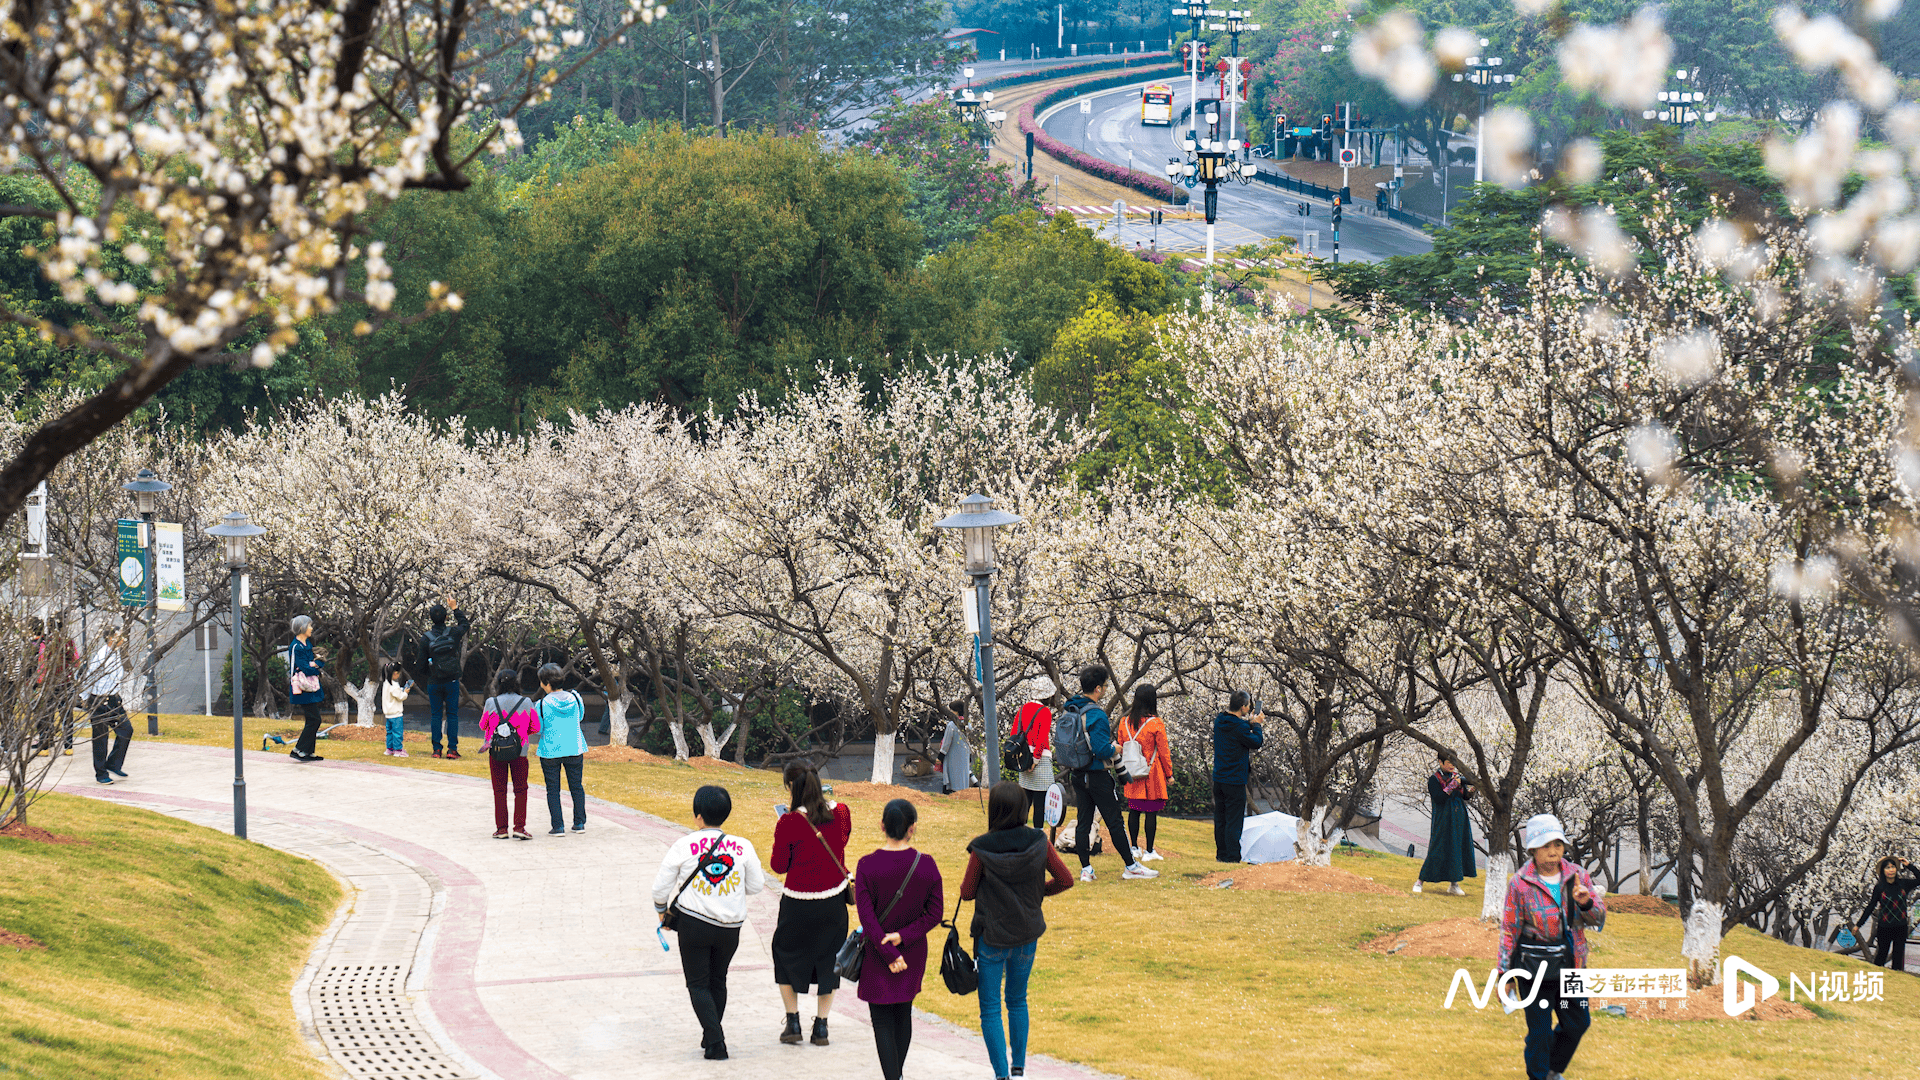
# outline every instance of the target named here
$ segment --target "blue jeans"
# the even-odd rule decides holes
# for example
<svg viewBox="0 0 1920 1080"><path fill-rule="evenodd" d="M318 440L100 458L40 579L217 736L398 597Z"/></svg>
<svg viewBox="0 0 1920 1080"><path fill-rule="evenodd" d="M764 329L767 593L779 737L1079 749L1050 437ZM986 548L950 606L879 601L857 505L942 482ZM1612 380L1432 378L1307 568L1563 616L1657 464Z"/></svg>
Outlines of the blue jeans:
<svg viewBox="0 0 1920 1080"><path fill-rule="evenodd" d="M1037 941L1014 947L997 947L981 943L976 938L979 979L978 989L982 1032L995 1078L1011 1077L1010 1066L1024 1069L1029 1026L1027 988L1037 949ZM1003 981L1006 1006L1006 1022L1003 1028L1001 1007ZM1009 1060L1008 1028L1011 1036L1011 1064Z"/></svg>
<svg viewBox="0 0 1920 1080"><path fill-rule="evenodd" d="M457 751L458 746L459 684L456 679L442 682L431 682L426 686L430 709L430 735L433 753L441 753L443 712L445 720L446 744L448 750Z"/></svg>
<svg viewBox="0 0 1920 1080"><path fill-rule="evenodd" d="M386 748L391 751L398 751L403 749L403 714L395 714L385 717L386 729Z"/></svg>

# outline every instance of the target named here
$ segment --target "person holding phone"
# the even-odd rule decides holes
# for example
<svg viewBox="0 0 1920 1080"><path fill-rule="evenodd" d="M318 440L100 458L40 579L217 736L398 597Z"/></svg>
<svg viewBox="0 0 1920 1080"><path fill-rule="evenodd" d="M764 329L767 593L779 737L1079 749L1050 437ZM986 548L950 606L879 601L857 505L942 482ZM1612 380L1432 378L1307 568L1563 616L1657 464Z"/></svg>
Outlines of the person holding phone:
<svg viewBox="0 0 1920 1080"><path fill-rule="evenodd" d="M1428 777L1427 786L1433 809L1430 830L1429 849L1411 891L1421 894L1424 883L1450 882L1449 895L1466 896L1460 884L1463 877L1477 877L1474 843L1472 839L1466 802L1475 791L1458 769L1457 762L1449 751L1438 751L1438 768Z"/></svg>
<svg viewBox="0 0 1920 1080"><path fill-rule="evenodd" d="M1213 729L1214 757L1212 784L1216 860L1225 863L1241 863L1242 843L1250 769L1250 751L1265 745L1262 723L1248 719L1255 711L1255 704L1247 691L1237 690L1230 695L1227 709L1215 715Z"/></svg>

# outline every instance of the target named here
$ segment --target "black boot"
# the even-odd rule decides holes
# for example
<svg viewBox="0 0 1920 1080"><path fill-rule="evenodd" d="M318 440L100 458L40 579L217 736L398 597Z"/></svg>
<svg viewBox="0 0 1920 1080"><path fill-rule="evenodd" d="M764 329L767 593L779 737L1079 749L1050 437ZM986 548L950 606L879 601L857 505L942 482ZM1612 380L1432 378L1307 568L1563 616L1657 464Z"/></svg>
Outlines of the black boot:
<svg viewBox="0 0 1920 1080"><path fill-rule="evenodd" d="M706 1060L729 1060L729 1055L723 1040L709 1046L703 1055Z"/></svg>
<svg viewBox="0 0 1920 1080"><path fill-rule="evenodd" d="M803 1036L798 1012L785 1013L785 1026L778 1040L783 1044L798 1044L802 1041Z"/></svg>
<svg viewBox="0 0 1920 1080"><path fill-rule="evenodd" d="M813 1021L811 1036L810 1040L813 1045L820 1046L829 1045L828 1030L828 1020L823 1017L816 1017Z"/></svg>

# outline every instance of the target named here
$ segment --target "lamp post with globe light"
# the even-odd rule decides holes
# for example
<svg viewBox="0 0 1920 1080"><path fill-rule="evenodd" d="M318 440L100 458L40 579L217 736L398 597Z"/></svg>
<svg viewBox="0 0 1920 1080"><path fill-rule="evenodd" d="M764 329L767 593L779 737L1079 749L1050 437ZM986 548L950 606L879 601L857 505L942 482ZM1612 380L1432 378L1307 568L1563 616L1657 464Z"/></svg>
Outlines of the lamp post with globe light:
<svg viewBox="0 0 1920 1080"><path fill-rule="evenodd" d="M1686 127L1695 123L1711 123L1717 121L1717 112L1706 109L1707 94L1700 88L1700 69L1696 67L1676 69L1673 78L1681 84L1679 89L1663 90L1657 93L1658 108L1642 111L1643 120L1671 123L1679 130L1683 142Z"/></svg>
<svg viewBox="0 0 1920 1080"><path fill-rule="evenodd" d="M1001 526L1017 524L1024 520L1017 515L993 509L993 500L983 494L973 494L961 500L957 512L934 524L936 528L961 531L964 543L966 571L972 579L978 616L980 669L983 720L986 742L984 758L985 774L989 788L999 780L1000 748L990 610L991 577L997 569L995 557L995 532Z"/></svg>
<svg viewBox="0 0 1920 1080"><path fill-rule="evenodd" d="M1502 85L1511 85L1516 78L1513 74L1499 72L1504 62L1502 57L1486 58L1476 56L1467 58L1463 72L1452 75L1453 81L1469 83L1475 86L1480 95L1480 109L1475 138L1475 183L1484 182L1484 123L1491 95ZM1483 48L1489 44L1488 39L1482 37L1478 42Z"/></svg>
<svg viewBox="0 0 1920 1080"><path fill-rule="evenodd" d="M1206 274L1208 284L1202 295L1202 310L1212 310L1212 274L1216 251L1215 232L1218 205L1217 198L1218 185L1229 180L1238 180L1243 184L1251 182L1255 170L1250 164L1244 165L1235 157L1229 155L1226 142L1219 136L1220 115L1216 109L1210 109L1206 115L1208 130L1201 139L1191 130L1182 141L1188 159L1170 159L1165 172L1172 183L1184 183L1189 190L1198 185L1204 185L1204 211L1207 230Z"/></svg>

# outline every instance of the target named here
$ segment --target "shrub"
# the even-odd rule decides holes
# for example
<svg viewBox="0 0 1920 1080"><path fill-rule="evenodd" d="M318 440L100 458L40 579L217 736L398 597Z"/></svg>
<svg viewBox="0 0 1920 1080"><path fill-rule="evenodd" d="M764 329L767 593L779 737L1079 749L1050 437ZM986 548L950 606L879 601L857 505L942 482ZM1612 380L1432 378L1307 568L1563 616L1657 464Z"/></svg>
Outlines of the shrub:
<svg viewBox="0 0 1920 1080"><path fill-rule="evenodd" d="M1161 200L1171 205L1184 203L1187 197L1185 192L1162 177L1128 168L1085 153L1050 136L1035 120L1037 113L1080 94L1124 85L1157 76L1172 77L1180 73L1180 68L1131 71L1121 75L1093 79L1056 89L1023 106L1019 116L1019 130L1033 135L1036 147L1079 170Z"/></svg>

